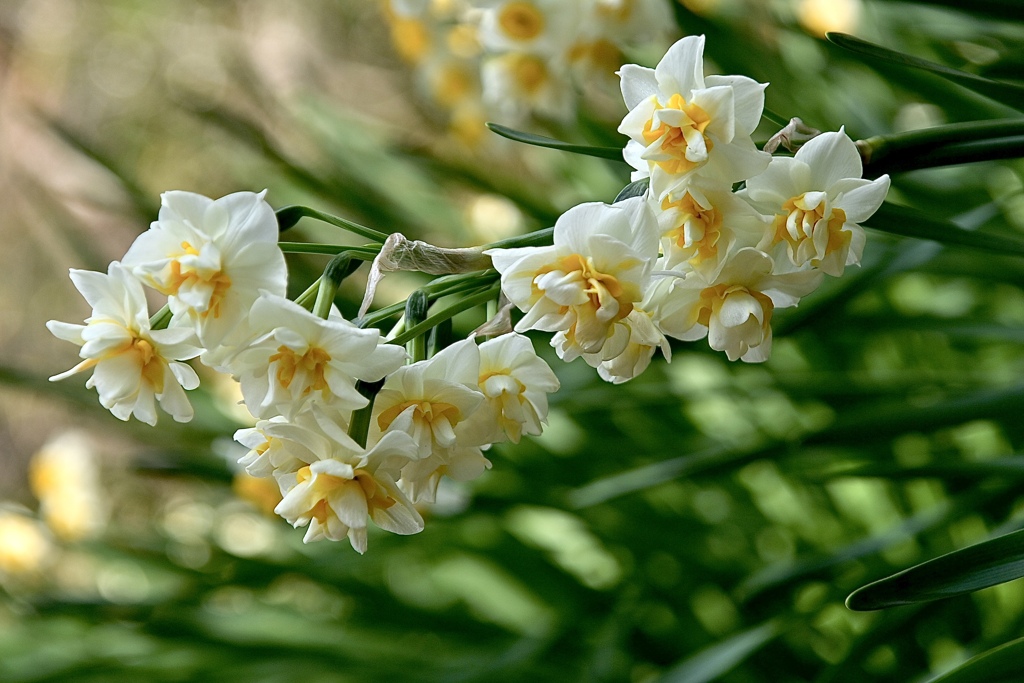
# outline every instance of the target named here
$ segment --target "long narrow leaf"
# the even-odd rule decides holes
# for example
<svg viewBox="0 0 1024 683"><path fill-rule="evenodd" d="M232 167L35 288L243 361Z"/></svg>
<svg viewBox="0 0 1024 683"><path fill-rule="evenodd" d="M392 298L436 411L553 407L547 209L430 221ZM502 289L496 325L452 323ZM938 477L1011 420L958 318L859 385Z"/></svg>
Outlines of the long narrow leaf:
<svg viewBox="0 0 1024 683"><path fill-rule="evenodd" d="M877 45L846 34L833 32L826 35L827 39L838 46L866 58L870 61L890 63L903 67L922 70L937 74L948 80L1001 103L1019 109L1024 108L1024 87L1014 84L996 81Z"/></svg>
<svg viewBox="0 0 1024 683"><path fill-rule="evenodd" d="M547 137L520 131L495 123L488 122L487 125L490 130L499 135L508 139L526 144L589 156L624 162L621 148L588 146L573 144Z"/></svg>
<svg viewBox="0 0 1024 683"><path fill-rule="evenodd" d="M930 683L1015 683L1021 680L1021 663L1024 656L1024 638L1020 638L987 651L970 659L954 669L928 682Z"/></svg>
<svg viewBox="0 0 1024 683"><path fill-rule="evenodd" d="M972 592L1024 576L1024 529L944 555L865 586L853 592L847 599L847 606L851 609L861 611L882 609L895 606L935 600Z"/></svg>
<svg viewBox="0 0 1024 683"><path fill-rule="evenodd" d="M949 245L962 246L1005 254L1024 256L1024 240L987 233L965 230L952 223L927 216L913 209L886 202L880 208L871 218L864 222L864 226L892 234L908 237L931 240Z"/></svg>
<svg viewBox="0 0 1024 683"><path fill-rule="evenodd" d="M781 631L780 623L773 621L757 626L732 636L701 651L677 664L658 679L658 683L709 683L726 673L778 635Z"/></svg>

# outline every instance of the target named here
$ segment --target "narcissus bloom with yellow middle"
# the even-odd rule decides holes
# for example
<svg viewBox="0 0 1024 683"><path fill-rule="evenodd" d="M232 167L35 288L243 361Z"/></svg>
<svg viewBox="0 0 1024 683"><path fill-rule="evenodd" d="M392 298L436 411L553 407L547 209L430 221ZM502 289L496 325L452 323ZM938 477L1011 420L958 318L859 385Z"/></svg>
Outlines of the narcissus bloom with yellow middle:
<svg viewBox="0 0 1024 683"><path fill-rule="evenodd" d="M841 130L818 135L802 146L793 157L774 157L765 172L748 180L744 194L775 219L758 247L775 258L778 270L788 262L790 269L813 267L833 276L841 276L846 265L859 264L866 238L861 223L877 211L886 197L890 182L886 174L874 180L862 179L862 162L855 143Z"/></svg>
<svg viewBox="0 0 1024 683"><path fill-rule="evenodd" d="M86 386L97 390L101 404L118 418L127 421L132 415L151 426L157 423L156 402L178 422L187 422L193 417L193 410L183 389L195 389L200 383L193 369L181 361L193 358L201 352L192 329L184 326L152 331L143 286L117 261L111 263L106 274L72 269L70 275L73 282L94 310L84 326L49 320L47 327L56 337L81 346L80 356L84 360L69 370L51 377L50 381L57 381L77 373L93 370Z"/></svg>
<svg viewBox="0 0 1024 683"><path fill-rule="evenodd" d="M287 492L274 511L296 527L309 525L303 542L325 539L341 540L347 537L355 550L363 554L367 546L367 527L370 520L382 529L403 535L418 533L424 526L423 519L395 482L399 466L416 455L416 445L408 435L400 432L387 433L365 451L329 440L330 448L318 454L320 459L298 469L295 473L281 477L282 489Z"/></svg>
<svg viewBox="0 0 1024 683"><path fill-rule="evenodd" d="M377 381L402 366L406 358L405 349L394 345L382 344L379 331L373 328L363 329L335 314L326 320L318 317L292 301L264 292L252 306L247 323L250 337L239 352L225 362L223 367L239 380L246 407L256 416L263 418L282 415L290 419L310 403L330 405L342 410L361 409L369 401L354 388L356 380Z"/></svg>
<svg viewBox="0 0 1024 683"><path fill-rule="evenodd" d="M248 314L250 307L263 290L284 297L287 283L287 272L284 257L277 243L279 228L273 209L264 199L265 193L239 192L214 200L189 191L163 192L158 220L139 236L125 255L123 262L142 282L166 295L176 323L193 325L204 348L212 349L219 345Z"/></svg>
<svg viewBox="0 0 1024 683"><path fill-rule="evenodd" d="M629 63L619 70L622 94L629 111L617 130L631 138L624 150L624 159L637 170L632 175L633 181L650 177L652 196L660 200L668 194L675 198L695 177L710 183L730 184L752 177L767 167L771 155L757 149L750 138L762 115L765 85L744 76L703 76L704 36L687 36L673 45L654 70Z"/></svg>
<svg viewBox="0 0 1024 683"><path fill-rule="evenodd" d="M568 361L581 355L602 353L602 359L610 359L622 352L628 342L628 331L615 324L628 316L634 305L642 300L652 266L658 255L659 230L656 219L643 198L636 197L610 205L594 202L575 206L558 218L554 227L552 246L488 250L494 266L501 274L501 286L507 297L526 314L514 328L519 332L533 329L557 333L552 343L561 358Z"/></svg>

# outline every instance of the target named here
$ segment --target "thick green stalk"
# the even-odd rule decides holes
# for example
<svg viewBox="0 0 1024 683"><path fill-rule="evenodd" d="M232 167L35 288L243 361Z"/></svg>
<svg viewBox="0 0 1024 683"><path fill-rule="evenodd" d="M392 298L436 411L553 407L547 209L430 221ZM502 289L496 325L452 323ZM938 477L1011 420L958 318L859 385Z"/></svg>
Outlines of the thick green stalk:
<svg viewBox="0 0 1024 683"><path fill-rule="evenodd" d="M405 331L389 341L395 344L404 344L417 336L422 334L443 321L452 318L459 313L485 303L490 299L496 297L501 289L497 286L493 286L470 295L452 305L428 317L421 323L407 327Z"/></svg>
<svg viewBox="0 0 1024 683"><path fill-rule="evenodd" d="M1013 141L1024 135L1024 119L1002 119L937 126L895 134L872 137L858 142L858 146L864 158L866 176L877 176L886 172L982 160L993 158L1007 158L1021 154L1019 148L1013 149ZM1006 157L990 156L1007 147ZM988 143L975 147L976 143Z"/></svg>
<svg viewBox="0 0 1024 683"><path fill-rule="evenodd" d="M472 273L463 274L440 277L420 289L427 293L429 300L435 301L443 297L491 284L497 279L497 273L493 271L479 271ZM397 314L404 312L406 303L402 301L379 309L358 320L357 324L361 327L368 327Z"/></svg>
<svg viewBox="0 0 1024 683"><path fill-rule="evenodd" d="M866 176L877 176L884 172L899 172L985 161L991 161L1024 157L1024 134L1008 137L967 141L939 146L917 154L910 154L890 157L880 165L873 165L865 172Z"/></svg>
<svg viewBox="0 0 1024 683"><path fill-rule="evenodd" d="M351 272L352 259L348 253L341 253L330 260L320 280L315 303L312 310L313 314L325 320L328 318L340 284Z"/></svg>
<svg viewBox="0 0 1024 683"><path fill-rule="evenodd" d="M280 231L284 231L292 227L303 217L309 217L335 226L379 243L384 243L389 235L361 225L305 206L293 205L280 208L275 212L278 220Z"/></svg>
<svg viewBox="0 0 1024 683"><path fill-rule="evenodd" d="M158 330L167 328L172 317L169 305L165 304L161 309L150 318L150 330Z"/></svg>
<svg viewBox="0 0 1024 683"><path fill-rule="evenodd" d="M370 262L379 254L379 248L373 247L363 247L317 243L287 242L278 242L279 246L284 253L300 253L330 255L335 255L345 253L349 254L352 258Z"/></svg>
<svg viewBox="0 0 1024 683"><path fill-rule="evenodd" d="M552 244L553 228L545 228L527 234L504 239L483 246L482 249L509 248L527 246L544 246Z"/></svg>
<svg viewBox="0 0 1024 683"><path fill-rule="evenodd" d="M356 388L359 393L368 399L368 405L353 412L349 427L348 433L360 446L365 448L372 416L372 412L375 398L383 386L384 380L373 382L366 382L361 380L356 383Z"/></svg>
<svg viewBox="0 0 1024 683"><path fill-rule="evenodd" d="M417 290L407 298L405 310L406 327L414 327L424 321L427 317L429 305L429 298L424 290ZM426 332L410 338L407 343L407 351L413 363L426 359Z"/></svg>

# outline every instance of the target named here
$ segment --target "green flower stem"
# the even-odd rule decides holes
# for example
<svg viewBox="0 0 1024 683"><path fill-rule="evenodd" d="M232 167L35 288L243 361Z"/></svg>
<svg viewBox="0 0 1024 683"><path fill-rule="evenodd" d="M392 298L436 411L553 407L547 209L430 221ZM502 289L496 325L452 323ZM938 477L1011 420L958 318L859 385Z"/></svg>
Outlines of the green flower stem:
<svg viewBox="0 0 1024 683"><path fill-rule="evenodd" d="M484 290L472 294L450 306L428 317L421 323L410 326L402 333L390 340L390 343L403 344L431 329L442 321L447 320L462 312L484 303L498 295L501 287L491 286Z"/></svg>
<svg viewBox="0 0 1024 683"><path fill-rule="evenodd" d="M491 270L463 274L446 276L434 280L421 288L422 291L426 292L430 301L435 301L445 296L456 294L483 286L492 284L497 278L497 273ZM369 327L404 311L406 303L402 301L382 308L368 314L356 322L361 327Z"/></svg>
<svg viewBox="0 0 1024 683"><path fill-rule="evenodd" d="M309 217L333 225L381 244L385 242L388 236L384 233L332 215L304 206L293 205L279 209L275 212L279 223L279 227L282 232L292 227L303 217Z"/></svg>
<svg viewBox="0 0 1024 683"><path fill-rule="evenodd" d="M356 388L359 393L368 399L368 405L352 413L348 433L360 446L365 448L372 416L372 412L375 398L383 386L385 380L374 382L366 382L361 380L356 383Z"/></svg>
<svg viewBox="0 0 1024 683"><path fill-rule="evenodd" d="M543 229L524 235L504 239L482 246L481 250L500 248L509 248L527 246L544 246L551 245L554 227Z"/></svg>
<svg viewBox="0 0 1024 683"><path fill-rule="evenodd" d="M172 317L172 315L169 304L165 304L159 311L150 318L150 330L158 330L167 328Z"/></svg>
<svg viewBox="0 0 1024 683"><path fill-rule="evenodd" d="M451 344L454 340L452 320L450 318L441 322L431 330L429 337L428 348L429 357L432 357ZM490 300L487 305L490 306Z"/></svg>
<svg viewBox="0 0 1024 683"><path fill-rule="evenodd" d="M938 126L902 133L872 137L858 142L865 164L865 175L879 175L891 169L908 170L907 165L912 168L924 168L919 159L927 157L945 148L962 146L983 141L994 142L997 149L1005 145L1007 141L1024 136L1024 119L1001 119ZM982 159L965 159L971 161Z"/></svg>
<svg viewBox="0 0 1024 683"><path fill-rule="evenodd" d="M865 175L877 176L884 172L899 172L976 162L1018 158L1024 156L1024 134L1008 137L960 142L933 148L919 154L890 157L882 164L873 164L865 171Z"/></svg>
<svg viewBox="0 0 1024 683"><path fill-rule="evenodd" d="M295 303L299 304L308 310L312 311L316 297L317 296L322 278L322 276L316 280L301 294L295 299Z"/></svg>
<svg viewBox="0 0 1024 683"><path fill-rule="evenodd" d="M284 253L298 253L332 255L347 253L353 258L365 261L372 261L379 254L379 248L362 246L363 247L317 243L284 242L279 242L279 246Z"/></svg>

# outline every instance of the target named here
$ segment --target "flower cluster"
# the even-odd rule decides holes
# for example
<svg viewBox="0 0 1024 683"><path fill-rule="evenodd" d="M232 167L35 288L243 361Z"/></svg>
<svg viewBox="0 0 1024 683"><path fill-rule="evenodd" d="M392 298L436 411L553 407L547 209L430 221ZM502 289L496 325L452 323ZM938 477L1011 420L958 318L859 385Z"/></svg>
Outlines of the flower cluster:
<svg viewBox="0 0 1024 683"><path fill-rule="evenodd" d="M405 347L384 342L378 329L360 327L342 317L330 303L315 313L285 297L287 274L276 215L261 194L242 192L214 200L187 192L164 192L159 218L106 273L72 270L70 277L94 310L83 326L49 321L52 334L81 346L81 363L51 380L91 370L87 386L97 388L101 404L123 421L132 416L155 425L157 403L177 421L188 421L194 413L184 391L198 387L199 377L185 361L198 357L203 365L236 379L247 410L259 420L254 428L240 430L235 438L251 450L239 461L252 476L274 478L283 498L275 511L296 526L308 526L305 540L348 538L358 551L365 552L367 521L398 534L412 534L424 527L415 503L433 502L441 477L470 481L491 465L483 451L500 441L518 442L522 434L539 434L547 413L547 394L558 389L558 381L527 338L512 332L481 343L468 338L410 365ZM167 296L166 309L150 318L144 286ZM382 382L378 396L365 388Z"/></svg>
<svg viewBox="0 0 1024 683"><path fill-rule="evenodd" d="M452 2L389 0L385 13L396 49L404 59L414 65L422 89L450 114L450 126L464 139L476 139L486 131L483 124L489 114L510 122L520 121L532 114L559 120L569 119L575 110L576 91L611 82L615 71L622 62L624 49L659 36L670 23L669 8L663 0L467 0Z"/></svg>
<svg viewBox="0 0 1024 683"><path fill-rule="evenodd" d="M842 130L814 137L791 157L773 157L755 146L751 137L762 116L765 86L743 76L704 76L703 64L704 37L690 36L672 46L655 69L625 64L619 72L623 97L629 109L618 130L629 137L623 157L635 169L631 179L650 183L645 194L613 204L585 204L570 209L556 221L552 246L490 250L506 296L525 313L515 329L555 332L551 343L564 361L581 356L606 380L619 383L645 370L657 348L670 358L669 337L689 342L706 336L712 348L726 353L730 360L761 362L769 357L772 340L771 322L774 309L794 306L821 283L824 274L840 277L846 265L859 264L866 238L860 224L882 205L890 183L886 175L872 181L862 179L862 164L854 142Z"/></svg>
<svg viewBox="0 0 1024 683"><path fill-rule="evenodd" d="M158 218L105 273L72 270L71 279L94 310L83 326L49 321L51 333L80 347L81 363L51 380L91 370L87 383L116 417L157 423L157 403L178 422L190 420L194 412L185 392L200 384L189 359L234 379L255 425L234 435L248 451L239 462L252 477L273 479L282 498L274 510L295 526L307 526L305 541L348 539L356 551L365 552L369 522L396 534L416 534L425 524L417 505L434 502L441 480L472 481L491 465L485 454L492 444L540 434L558 380L522 331L550 331L557 356L568 362L580 356L607 381L622 383L644 371L658 348L670 359L670 338L687 341L704 338L734 361L761 362L770 356L773 310L795 305L828 275L840 276L846 266L859 263L866 239L860 224L882 204L889 179L864 180L857 148L842 130L813 137L791 157L774 157L754 146L751 136L762 115L764 86L742 76L704 76L703 37L687 37L672 47L654 70L628 64L620 69L622 95L630 109L618 129L630 138L623 155L647 191L612 204L585 203L568 210L554 224L552 245L481 249L442 249L332 218L331 222L378 241L378 247L343 247L317 284L293 302L285 297L289 277L278 236L298 207L286 208L280 218L259 193L241 192L215 200L187 192L165 192ZM360 325L345 319L332 304L353 254L374 259L365 303L385 271L406 268L446 276L422 288L387 338L368 323L387 319L388 311L360 317ZM497 1L479 9L480 41L495 50L547 50L564 37L554 19L573 15L539 1ZM499 274L504 296L525 313L513 330L505 325L508 308L479 329L479 334L444 347L442 331L435 329L435 353L425 353L425 329L496 297ZM584 6L624 21L641 5L595 2ZM165 309L150 317L145 288L167 296ZM429 301L460 294L466 298L428 316ZM412 12L420 2L395 2L392 10ZM325 254L339 251L337 245L319 245ZM580 19L575 38L591 24Z"/></svg>

